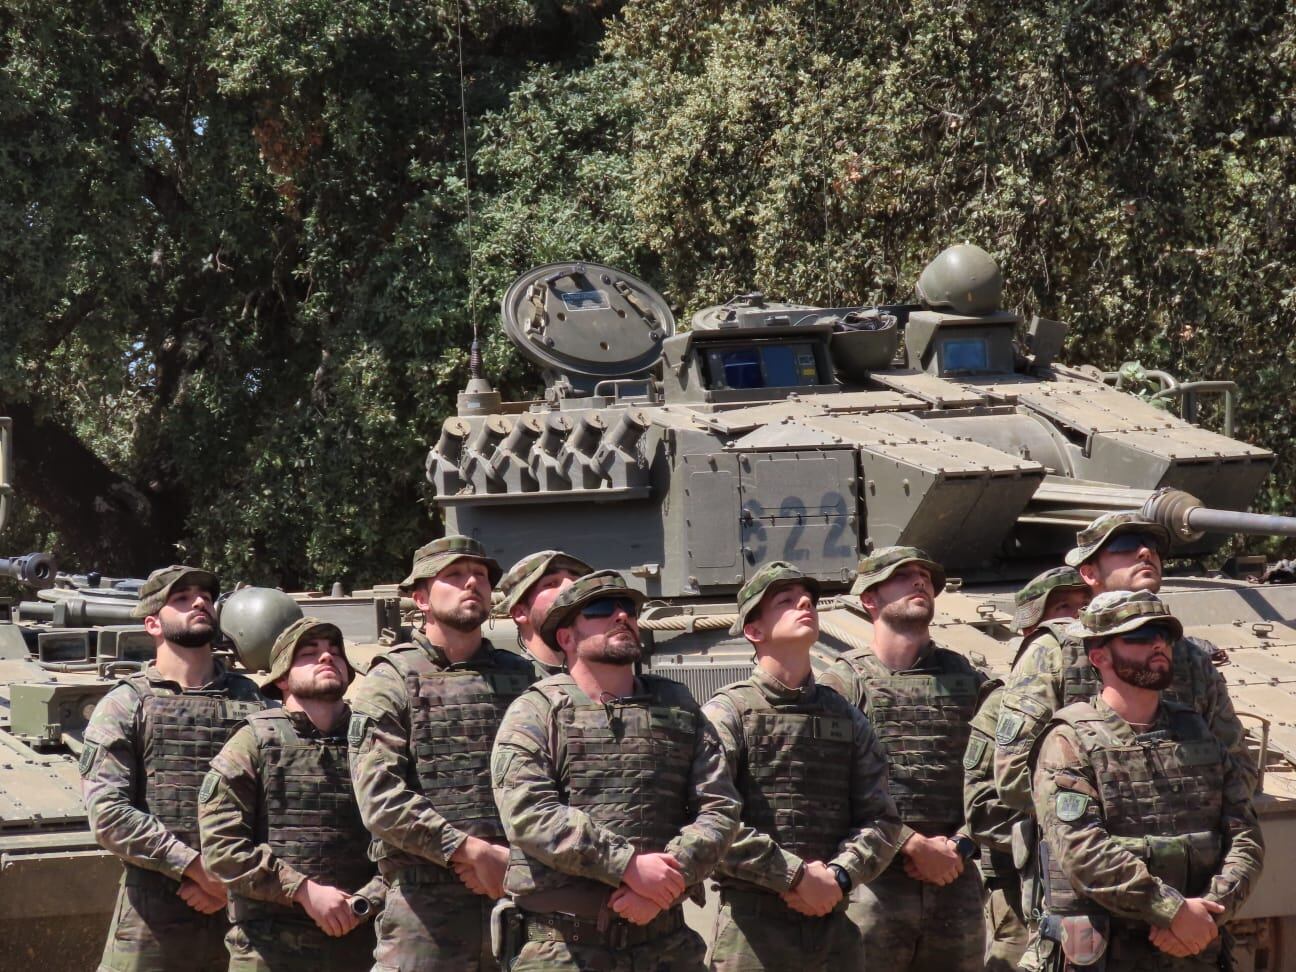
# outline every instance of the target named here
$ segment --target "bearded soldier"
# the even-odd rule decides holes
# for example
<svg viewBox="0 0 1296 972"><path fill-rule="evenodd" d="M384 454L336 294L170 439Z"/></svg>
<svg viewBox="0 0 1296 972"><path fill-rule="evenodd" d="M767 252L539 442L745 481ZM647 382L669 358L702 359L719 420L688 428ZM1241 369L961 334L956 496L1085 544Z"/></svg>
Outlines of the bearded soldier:
<svg viewBox="0 0 1296 972"><path fill-rule="evenodd" d="M473 538L450 535L417 550L412 571L402 584L423 616L424 625L405 642L379 656L355 695L349 736L352 776L362 819L375 838L370 850L390 887L377 928L376 967L407 972L495 969L488 942L491 905L500 896L508 852L490 789L488 754L506 707L533 681L532 663L511 652L496 648L482 637L481 625L489 613L492 586L500 579L500 567Z"/></svg>
<svg viewBox="0 0 1296 972"><path fill-rule="evenodd" d="M963 656L932 643L929 627L934 614L934 600L945 584L944 569L916 547L887 547L861 560L853 590L873 625L872 645L844 653L819 680L865 711L889 754L891 792L903 823L897 860L871 884L854 888L848 913L864 931L866 953L892 964L894 970L976 972L983 968L984 935L980 883L976 870L964 866L975 850L963 820L963 759L981 684L986 680Z"/></svg>
<svg viewBox="0 0 1296 972"><path fill-rule="evenodd" d="M1108 972L1139 972L1149 968L1210 972L1221 968L1221 926L1245 901L1262 868L1263 847L1248 780L1230 752L1193 708L1161 697L1174 678L1173 647L1183 634L1180 624L1151 591L1103 593L1095 597L1072 629L1101 678L1102 690L1090 700L1067 705L1053 717L1032 754L1035 809L1042 835L1046 914L1041 923L1044 952L1061 951L1053 967L1069 970L1105 966Z"/></svg>
<svg viewBox="0 0 1296 972"><path fill-rule="evenodd" d="M1031 902L1023 903L1021 877L1013 859L1013 829L1026 814L1008 807L998 796L993 774L995 747L994 736L1002 701L1003 680L995 679L982 686L982 701L971 724L971 732L964 760L964 813L973 838L981 847L979 862L985 890L984 912L987 938L986 972L1005 972L1019 968L1029 942L1027 924ZM1059 636L1089 600L1090 591L1074 567L1052 568L1029 581L1015 596L1014 625L1022 636L1016 655L1028 650L1033 640L1043 634Z"/></svg>
<svg viewBox="0 0 1296 972"><path fill-rule="evenodd" d="M545 643L539 632L540 621L561 590L580 577L593 572L591 566L561 551L545 550L524 557L511 567L501 580L498 588L501 599L496 606L496 614L512 618L517 629L519 649L534 662L537 679L564 671L564 660L560 652L556 652Z"/></svg>
<svg viewBox="0 0 1296 972"><path fill-rule="evenodd" d="M900 834L900 821L886 786L887 760L866 716L836 692L816 683L811 671L810 650L818 636L818 583L790 564L776 561L761 567L738 593L737 617L730 634L743 634L755 649L757 665L750 679L724 688L703 708L721 738L729 770L743 800L741 829L717 870L721 897L709 966L717 972L757 972L790 969L818 972L863 968L865 956L861 932L845 914L847 898L853 886L871 881L892 861Z"/></svg>
<svg viewBox="0 0 1296 972"><path fill-rule="evenodd" d="M269 972L310 967L321 972L356 972L370 968L375 938L367 919L382 900L383 883L366 854L369 841L356 805L347 764L347 730L351 710L342 697L353 677L339 628L318 618L304 617L282 632L271 649L265 695L281 698L283 705L252 715L214 759L200 794L199 816L204 864L229 888L232 927L226 937L230 972Z"/></svg>
<svg viewBox="0 0 1296 972"><path fill-rule="evenodd" d="M180 968L202 972L224 969L228 961L223 940L227 927L225 886L205 868L199 854L197 792L209 765L238 723L265 705L254 681L228 671L213 657L214 603L220 589L215 575L206 570L178 565L155 570L142 586L134 615L141 618L156 647L156 660L109 692L96 708L88 724L80 763L83 793L91 830L100 844L123 860L124 874L100 969L112 972L165 972Z"/></svg>
<svg viewBox="0 0 1296 972"><path fill-rule="evenodd" d="M512 970L597 969L607 972L691 972L704 968L704 942L684 924L681 899L714 869L738 826L739 799L727 774L718 738L685 687L668 679L634 673L642 652L636 616L644 598L612 570L582 576L558 595L540 626L547 644L563 653L568 671L538 682L510 707L498 736L492 760L493 789L511 846L506 888L517 904L517 918L500 951L514 955Z"/></svg>

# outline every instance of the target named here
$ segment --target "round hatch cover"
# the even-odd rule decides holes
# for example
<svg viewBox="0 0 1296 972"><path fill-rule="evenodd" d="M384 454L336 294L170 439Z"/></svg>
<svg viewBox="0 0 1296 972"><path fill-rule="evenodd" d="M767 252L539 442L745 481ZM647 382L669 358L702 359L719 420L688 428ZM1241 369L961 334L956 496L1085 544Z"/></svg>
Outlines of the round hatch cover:
<svg viewBox="0 0 1296 972"><path fill-rule="evenodd" d="M570 262L540 266L517 278L506 291L500 309L506 332L528 358L547 370L567 375L578 385L588 385L590 379L608 379L638 376L648 371L660 356L664 339L674 334L674 318L664 298L642 279L616 269L592 263Z"/></svg>

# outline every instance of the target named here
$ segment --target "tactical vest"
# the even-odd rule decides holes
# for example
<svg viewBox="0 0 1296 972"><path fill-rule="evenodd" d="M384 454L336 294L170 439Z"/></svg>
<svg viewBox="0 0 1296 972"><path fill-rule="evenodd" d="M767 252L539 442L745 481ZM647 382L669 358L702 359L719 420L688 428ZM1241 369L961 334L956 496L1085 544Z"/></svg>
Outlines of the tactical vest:
<svg viewBox="0 0 1296 972"><path fill-rule="evenodd" d="M1070 636L1059 639L1062 646L1063 663L1062 686L1062 706L1089 701L1100 693L1102 688L1101 677L1089 661L1083 642ZM1176 643L1172 652L1173 679L1171 685L1161 694L1164 700L1182 704L1207 716L1208 687L1201 677L1201 669L1191 662L1188 654L1201 646L1185 638Z"/></svg>
<svg viewBox="0 0 1296 972"><path fill-rule="evenodd" d="M814 861L830 861L851 829L850 768L853 764L854 726L850 704L834 692L820 689L814 703L772 703L754 684L743 682L722 688L718 694L727 697L742 716L742 728L747 756L735 783L742 797L742 821L772 838L777 844L801 858Z"/></svg>
<svg viewBox="0 0 1296 972"><path fill-rule="evenodd" d="M268 844L278 858L313 880L351 892L359 890L374 874L374 866L365 855L370 837L362 822L351 785L345 727L337 736L301 736L285 709L272 709L250 716L246 722L254 731L263 763L256 838ZM301 915L293 909L241 898L231 905L239 920L281 913Z"/></svg>
<svg viewBox="0 0 1296 972"><path fill-rule="evenodd" d="M1162 702L1169 715L1169 728L1136 735L1132 742L1118 737L1102 712L1086 702L1059 709L1049 727L1064 723L1075 730L1082 750L1096 777L1104 826L1114 841L1146 862L1151 873L1189 897L1204 894L1221 860L1224 764L1221 746L1201 717L1188 706ZM1095 913L1096 905L1078 895L1050 853L1046 880L1046 899L1050 914Z"/></svg>
<svg viewBox="0 0 1296 972"><path fill-rule="evenodd" d="M490 753L497 731L509 704L530 685L535 678L531 662L507 651L496 650L484 643L484 652L471 662L444 666L419 644L413 643L392 649L378 660L393 665L404 679L409 703L411 785L428 798L443 817L456 828L472 836L495 843L504 843L504 835L492 794L490 776Z"/></svg>
<svg viewBox="0 0 1296 972"><path fill-rule="evenodd" d="M1021 639L1014 653L1010 669L1015 668L1018 662L1026 653L1029 648L1040 638L1047 635L1052 637L1060 644L1065 644L1067 628L1073 623L1071 619L1055 619L1042 622L1028 635Z"/></svg>
<svg viewBox="0 0 1296 972"><path fill-rule="evenodd" d="M144 777L142 790L134 806L158 818L166 828L187 846L196 849L200 846L198 826L198 792L212 761L241 721L264 708L266 704L252 681L237 676L226 690L192 691L179 694L158 692L142 674L124 681L140 697L140 754Z"/></svg>
<svg viewBox="0 0 1296 972"><path fill-rule="evenodd" d="M691 768L702 714L686 687L668 679L641 675L642 695L606 703L591 701L567 674L538 683L530 690L543 696L549 704L555 763L564 800L569 807L583 811L595 825L627 840L639 852L661 852L689 820ZM595 885L599 882L559 873L512 847L509 865L508 890L520 893Z"/></svg>
<svg viewBox="0 0 1296 972"><path fill-rule="evenodd" d="M927 836L954 834L963 822L963 760L978 699L979 677L966 659L951 650L935 647L922 670L892 673L870 650L856 650L841 656L864 684L865 711L887 751L890 772L889 787L902 821Z"/></svg>

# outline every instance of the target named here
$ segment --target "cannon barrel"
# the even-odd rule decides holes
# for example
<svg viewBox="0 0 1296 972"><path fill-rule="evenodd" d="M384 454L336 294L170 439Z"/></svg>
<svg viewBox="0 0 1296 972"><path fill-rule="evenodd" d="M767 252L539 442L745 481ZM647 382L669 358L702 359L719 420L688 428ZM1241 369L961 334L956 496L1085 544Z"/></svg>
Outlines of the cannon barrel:
<svg viewBox="0 0 1296 972"><path fill-rule="evenodd" d="M53 585L58 571L57 562L53 555L45 552L34 552L23 556L0 558L0 575L8 577L27 587L38 590L45 589Z"/></svg>
<svg viewBox="0 0 1296 972"><path fill-rule="evenodd" d="M107 602L95 599L73 596L50 601L24 601L17 606L21 620L50 622L61 627L79 627L139 623L139 619L131 616L136 603L131 600Z"/></svg>
<svg viewBox="0 0 1296 972"><path fill-rule="evenodd" d="M1144 515L1164 525L1176 539L1185 542L1193 542L1206 533L1276 536L1296 536L1296 517L1292 517L1206 508L1191 494L1172 488L1165 488L1154 493L1142 507Z"/></svg>

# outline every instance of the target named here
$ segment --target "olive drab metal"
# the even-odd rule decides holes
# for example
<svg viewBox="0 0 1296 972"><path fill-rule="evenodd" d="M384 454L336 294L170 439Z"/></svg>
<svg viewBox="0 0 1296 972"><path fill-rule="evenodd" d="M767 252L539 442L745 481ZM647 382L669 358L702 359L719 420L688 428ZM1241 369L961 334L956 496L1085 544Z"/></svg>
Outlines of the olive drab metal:
<svg viewBox="0 0 1296 972"><path fill-rule="evenodd" d="M270 667L270 650L278 636L286 629L305 615L302 608L293 598L281 591L267 588L250 587L235 591L227 596L219 605L218 620L221 632L232 645L244 667L251 672L267 671Z"/></svg>

